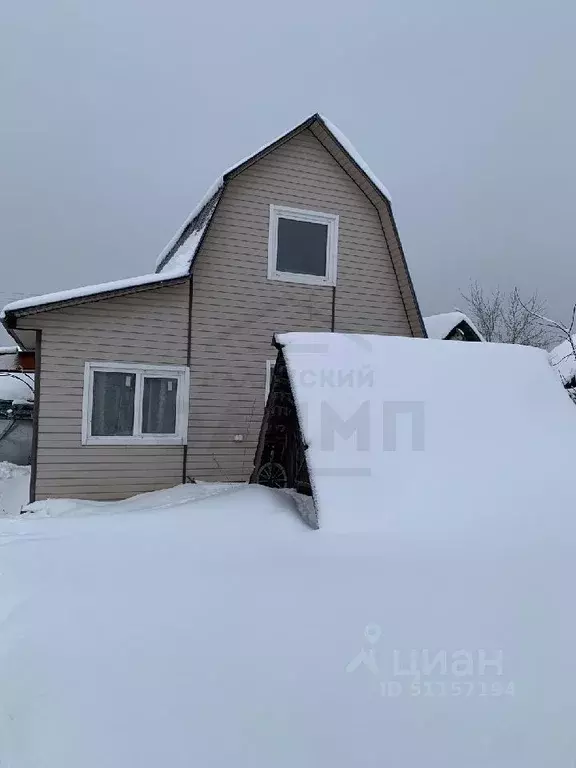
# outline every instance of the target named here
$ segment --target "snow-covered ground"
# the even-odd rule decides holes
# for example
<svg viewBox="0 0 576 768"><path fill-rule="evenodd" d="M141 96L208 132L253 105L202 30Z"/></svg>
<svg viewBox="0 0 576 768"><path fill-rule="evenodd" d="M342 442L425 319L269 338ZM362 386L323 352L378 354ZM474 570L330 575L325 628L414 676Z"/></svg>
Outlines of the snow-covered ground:
<svg viewBox="0 0 576 768"><path fill-rule="evenodd" d="M20 515L22 507L28 503L29 495L30 471L30 467L26 466L19 466L4 461L0 463L0 518L5 517L15 517Z"/></svg>
<svg viewBox="0 0 576 768"><path fill-rule="evenodd" d="M572 508L527 509L525 525L517 514L490 522L483 534L471 538L462 530L452 531L450 516L439 514L433 543L426 526L405 531L353 533L310 530L295 516L289 495L257 486L187 486L114 504L76 506L53 502L36 504L34 513L0 521L0 762L11 768L95 768L221 766L264 768L380 766L473 768L564 768L575 763L576 620L572 612L576 534ZM438 512L437 500L430 499L420 511L422 519ZM482 482L481 473L469 479L471 496ZM351 530L357 507L350 507Z"/></svg>
<svg viewBox="0 0 576 768"><path fill-rule="evenodd" d="M307 402L309 419L303 421L313 484L320 503L320 530L313 530L298 517L293 495L259 486L213 484L187 485L118 502L41 501L0 520L0 765L15 768L143 768L203 766L253 768L327 767L566 768L576 760L576 618L572 609L576 564L576 519L572 504L571 469L576 412L541 350L412 339L287 334L281 337L299 409ZM339 429L327 435L315 417L328 402L341 421L366 403L379 409L367 432ZM423 414L425 418L388 433L371 429L386 416ZM8 467L4 487L20 475Z"/></svg>

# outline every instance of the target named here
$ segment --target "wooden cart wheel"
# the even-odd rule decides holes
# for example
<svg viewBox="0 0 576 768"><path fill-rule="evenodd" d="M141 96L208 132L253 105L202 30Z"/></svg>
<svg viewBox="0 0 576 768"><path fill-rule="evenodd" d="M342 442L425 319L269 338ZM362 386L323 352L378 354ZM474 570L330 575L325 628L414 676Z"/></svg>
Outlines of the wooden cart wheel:
<svg viewBox="0 0 576 768"><path fill-rule="evenodd" d="M287 475L283 466L276 462L268 462L260 467L257 477L258 484L273 488L283 488L287 486Z"/></svg>

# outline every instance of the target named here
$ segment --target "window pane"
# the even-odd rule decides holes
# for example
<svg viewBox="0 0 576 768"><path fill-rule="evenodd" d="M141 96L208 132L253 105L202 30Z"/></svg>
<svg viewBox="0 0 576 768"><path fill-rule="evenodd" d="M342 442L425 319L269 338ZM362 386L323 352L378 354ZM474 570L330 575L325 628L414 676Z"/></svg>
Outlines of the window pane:
<svg viewBox="0 0 576 768"><path fill-rule="evenodd" d="M143 399L142 432L146 434L176 434L176 411L178 378L145 378L144 379Z"/></svg>
<svg viewBox="0 0 576 768"><path fill-rule="evenodd" d="M135 381L135 374L109 371L95 371L93 375L93 399L91 429L91 434L95 436L129 436L133 434Z"/></svg>
<svg viewBox="0 0 576 768"><path fill-rule="evenodd" d="M326 276L326 263L328 226L324 224L314 223L284 218L278 218L278 230L277 271L318 276Z"/></svg>

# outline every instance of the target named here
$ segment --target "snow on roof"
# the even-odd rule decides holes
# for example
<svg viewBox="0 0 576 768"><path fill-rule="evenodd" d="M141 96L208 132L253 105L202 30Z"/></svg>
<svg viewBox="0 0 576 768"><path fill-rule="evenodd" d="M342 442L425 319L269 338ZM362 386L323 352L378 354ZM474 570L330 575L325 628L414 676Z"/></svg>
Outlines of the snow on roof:
<svg viewBox="0 0 576 768"><path fill-rule="evenodd" d="M460 311L453 311L448 313L443 313L423 318L427 333L429 338L438 339L445 339L462 321L466 322L482 341L485 339L469 317Z"/></svg>
<svg viewBox="0 0 576 768"><path fill-rule="evenodd" d="M292 333L279 335L299 413L321 529L350 531L427 529L431 542L449 520L451 529L476 533L483 527L500 527L504 518L523 526L526 518L537 519L551 509L572 508L572 490L566 478L576 432L576 411L550 366L544 351L518 345L498 344L447 344L439 340L334 334Z"/></svg>
<svg viewBox="0 0 576 768"><path fill-rule="evenodd" d="M4 307L0 313L0 318L4 318L8 312L72 300L139 286L152 285L162 282L168 279L183 277L187 274L187 270L178 265L174 269L166 270L159 274L155 273L138 276L100 284L90 285L43 295L30 297L12 302Z"/></svg>
<svg viewBox="0 0 576 768"><path fill-rule="evenodd" d="M0 400L19 401L23 401L30 402L34 400L34 379L33 375L16 373L7 373L0 371Z"/></svg>
<svg viewBox="0 0 576 768"><path fill-rule="evenodd" d="M192 211L178 231L161 252L156 261L156 268L158 272L167 268L175 259L190 268L196 253L198 246L216 208L219 197L218 193L223 187L228 176L256 156L263 152L287 135L283 134L262 147L256 152L244 158L229 168L213 182L201 200ZM351 157L385 197L390 200L390 195L387 189L379 179L346 136L332 123L325 117L321 115L314 116L323 123L326 129ZM168 259L169 254L189 226L190 231L174 254ZM194 220L202 217L202 226L198 228L194 226ZM213 207L206 214L205 209L211 200L215 200Z"/></svg>
<svg viewBox="0 0 576 768"><path fill-rule="evenodd" d="M523 508L524 495L502 498L494 485L491 500L504 515L496 520L491 505L483 511L483 536L452 525L456 512L468 517L467 503L453 513L442 487L414 511L421 523L407 536L394 532L351 535L309 530L292 517L285 494L253 486L198 501L191 485L114 504L85 503L92 513L82 518L79 501L74 518L35 519L31 514L0 522L2 557L0 601L0 729L3 761L12 768L110 768L176 766L291 768L296 765L337 768L441 765L445 768L559 768L573 763L576 622L572 611L576 520L571 507L558 508L552 501ZM466 473L467 502L485 479ZM449 464L441 473L446 485L465 483ZM360 513L367 501L359 494L347 511L351 518ZM380 505L390 512L386 491L389 476L380 488Z"/></svg>
<svg viewBox="0 0 576 768"><path fill-rule="evenodd" d="M164 266L163 263L186 229L190 225L202 214L210 201L214 200L214 211L218 198L218 193L222 188L224 184L224 176L220 176L208 189L204 196L188 216L181 227L177 231L158 256L155 263L156 271L163 271L176 258L178 251ZM192 227L189 235L181 244L178 250L184 249L189 253L185 262L189 268L192 262L202 235L211 220L212 210L205 218L203 226L198 228ZM199 237L194 236L200 233ZM190 244L187 240L191 240Z"/></svg>
<svg viewBox="0 0 576 768"><path fill-rule="evenodd" d="M550 351L549 356L551 364L559 374L564 382L569 382L576 374L576 360L570 340L566 339ZM576 344L576 333L573 338Z"/></svg>
<svg viewBox="0 0 576 768"><path fill-rule="evenodd" d="M391 202L391 197L389 191L372 170L348 138L341 132L339 128L325 117L321 115L319 115L326 128L334 137L370 179L373 183L386 198Z"/></svg>

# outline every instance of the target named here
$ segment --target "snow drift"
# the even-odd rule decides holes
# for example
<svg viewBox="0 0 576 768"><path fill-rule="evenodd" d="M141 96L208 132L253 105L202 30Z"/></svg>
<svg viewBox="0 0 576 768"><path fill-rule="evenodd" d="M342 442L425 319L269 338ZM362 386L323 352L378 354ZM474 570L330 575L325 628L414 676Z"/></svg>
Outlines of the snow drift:
<svg viewBox="0 0 576 768"><path fill-rule="evenodd" d="M94 515L37 519L33 514L0 522L0 762L14 768L90 768L236 766L292 768L296 765L348 768L355 765L460 768L559 768L573 764L576 672L573 649L576 640L575 621L571 610L575 541L572 511L551 506L542 509L538 536L532 527L506 525L478 542L454 533L441 505L428 498L427 514L437 517L437 542L416 528L409 538L397 532L346 535L310 530L291 514L290 499L282 492L251 486L185 504L185 490L160 492L114 509L111 503Z"/></svg>

